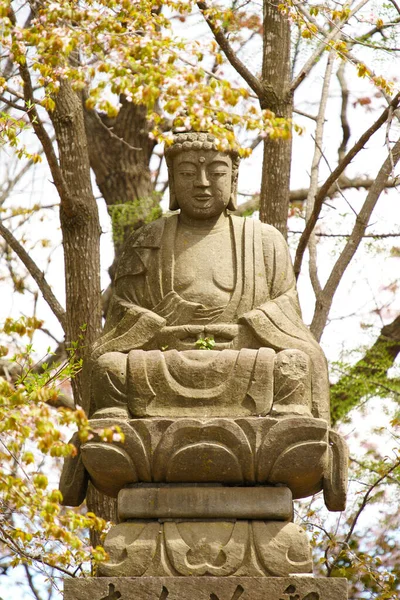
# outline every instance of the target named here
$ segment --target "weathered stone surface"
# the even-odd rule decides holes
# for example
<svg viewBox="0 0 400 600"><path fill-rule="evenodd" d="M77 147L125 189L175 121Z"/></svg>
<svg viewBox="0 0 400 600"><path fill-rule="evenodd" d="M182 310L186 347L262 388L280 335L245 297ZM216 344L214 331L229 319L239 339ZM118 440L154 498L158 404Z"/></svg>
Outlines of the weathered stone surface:
<svg viewBox="0 0 400 600"><path fill-rule="evenodd" d="M347 451L344 443L339 436L330 430L324 420L304 417L295 417L282 419L245 417L234 419L222 418L200 419L173 419L162 418L122 420L105 418L91 421L93 430L119 425L126 437L123 443L99 443L96 438L83 446L82 458L94 485L109 495L116 496L119 490L131 483L140 482L181 483L268 484L284 484L291 490L294 498L306 497L324 489L326 498L332 510L342 510L345 504L347 475Z"/></svg>
<svg viewBox="0 0 400 600"><path fill-rule="evenodd" d="M111 578L73 579L64 580L64 600L168 600L226 600L348 600L346 579L332 578L292 577L277 578L237 577L227 577L222 579L209 577L195 578L197 577L165 578L152 577L138 578Z"/></svg>
<svg viewBox="0 0 400 600"><path fill-rule="evenodd" d="M225 577L230 575L275 577L299 573L312 573L312 564L310 547L306 531L291 522L245 520L219 521L170 521L162 522L130 521L117 525L111 529L106 538L104 546L109 556L109 560L99 565L99 574L103 576L129 577L134 576L206 576Z"/></svg>
<svg viewBox="0 0 400 600"><path fill-rule="evenodd" d="M238 487L178 485L161 487L153 485L142 485L122 489L118 496L118 516L121 521L136 519L219 519L254 519L259 520L266 519L288 521L292 515L292 496L289 489L283 487L275 488L262 486L252 487Z"/></svg>
<svg viewBox="0 0 400 600"><path fill-rule="evenodd" d="M116 408L126 407L131 416L197 416L203 407L205 416L225 416L230 403L230 415L267 414L271 410L273 386L273 357L277 351L276 381L277 393L277 414L304 414L329 420L328 376L326 362L321 349L301 319L290 255L285 241L274 227L253 220L228 215L227 210L234 208L239 159L236 151L219 152L211 135L186 133L177 135L172 146L165 150L169 173L171 206L180 213L143 226L127 243L115 275L115 290L104 333L93 348L92 413L112 406ZM211 362L211 357L196 349L196 341L206 337L214 338L214 350L226 354L212 360L216 367L201 369L200 361ZM251 354L240 350L260 350L258 367ZM212 389L218 378L223 381L218 390ZM186 351L193 353L190 358L178 354ZM281 350L290 352L279 357ZM266 357L268 369L263 363Z"/></svg>
<svg viewBox="0 0 400 600"><path fill-rule="evenodd" d="M322 490L329 510L344 509L347 480L347 449L339 435L329 429L329 385L326 361L321 348L302 321L288 246L278 230L253 219L243 219L227 213L235 209L239 155L233 148L222 153L215 138L205 133L181 133L165 151L169 175L171 209L181 213L146 224L131 237L122 254L115 274L113 295L103 335L95 343L85 367L93 437L79 449L79 457L67 460L60 486L68 504L77 504L84 498L88 477L99 491L116 498L120 492L119 517L127 520L111 529L104 543L110 560L99 567L100 576L126 577L122 579L66 583L66 599L112 600L136 598L218 600L260 599L279 600L345 600L344 582L280 577L312 572L310 547L305 531L287 520L291 514L290 496L304 498ZM126 439L105 444L95 430L117 425Z"/></svg>
<svg viewBox="0 0 400 600"><path fill-rule="evenodd" d="M348 448L344 440L336 431L329 430L329 457L328 472L324 479L323 487L325 503L329 511L345 511L348 481L348 463L349 461Z"/></svg>
<svg viewBox="0 0 400 600"><path fill-rule="evenodd" d="M209 351L189 350L185 351L169 350L162 352L158 350L149 351L135 350L130 352L127 398L127 404L130 414L134 417L156 416L207 417L217 416L266 415L270 412L273 400L273 379L275 352L271 349L263 348L258 350L245 349L239 350L226 349L219 351Z"/></svg>

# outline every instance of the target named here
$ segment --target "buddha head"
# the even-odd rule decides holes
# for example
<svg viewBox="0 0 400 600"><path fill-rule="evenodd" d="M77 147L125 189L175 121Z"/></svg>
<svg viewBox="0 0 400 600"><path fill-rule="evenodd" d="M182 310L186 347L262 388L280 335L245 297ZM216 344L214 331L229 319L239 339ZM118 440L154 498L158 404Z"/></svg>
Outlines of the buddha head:
<svg viewBox="0 0 400 600"><path fill-rule="evenodd" d="M173 144L166 149L165 154L169 177L170 201L170 210L180 209L191 217L200 219L215 216L226 209L234 211L237 207L236 198L238 171L240 158L237 151L233 150L221 151L218 147L216 138L211 134L200 132L192 132L175 134Z"/></svg>

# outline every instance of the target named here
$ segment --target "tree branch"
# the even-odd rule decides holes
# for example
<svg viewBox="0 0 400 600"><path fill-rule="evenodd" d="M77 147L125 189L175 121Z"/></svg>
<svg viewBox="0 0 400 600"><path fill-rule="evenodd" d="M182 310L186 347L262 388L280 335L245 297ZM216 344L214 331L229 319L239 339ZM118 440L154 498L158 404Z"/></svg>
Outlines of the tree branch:
<svg viewBox="0 0 400 600"><path fill-rule="evenodd" d="M23 563L23 567L28 581L29 586L36 600L42 600L41 596L40 596L38 591L35 586L32 575L28 566L26 563Z"/></svg>
<svg viewBox="0 0 400 600"><path fill-rule="evenodd" d="M320 296L317 301L313 319L310 328L317 340L319 340L325 326L335 293L343 275L357 250L362 239L369 222L369 220L388 178L394 167L400 159L400 138L396 143L381 167L375 180L368 193L365 201L358 215L351 235L347 242L345 247L335 264Z"/></svg>
<svg viewBox="0 0 400 600"><path fill-rule="evenodd" d="M394 7L395 7L396 11L400 14L400 7L398 3L397 4L396 0L389 0Z"/></svg>
<svg viewBox="0 0 400 600"><path fill-rule="evenodd" d="M374 490L396 469L400 466L400 460L397 460L394 464L371 485L365 494L358 510L351 524L347 534L344 540L340 545L341 549L334 560L332 562L327 568L328 576L330 576L337 563L339 559L340 553L344 547L347 547L355 528L359 518L367 505L371 495Z"/></svg>
<svg viewBox="0 0 400 600"><path fill-rule="evenodd" d="M293 93L311 70L328 45L332 42L336 41L341 35L341 30L351 17L359 11L369 0L361 0L357 6L343 19L334 25L330 33L327 36L326 31L322 30L322 34L324 38L311 56L307 61L296 77L293 81L291 87ZM300 3L296 3L294 7L306 17L311 20L309 13ZM319 30L321 34L321 29L319 29Z"/></svg>
<svg viewBox="0 0 400 600"><path fill-rule="evenodd" d="M334 54L331 49L328 58L322 88L315 133L315 145L311 168L310 185L306 203L306 221L308 221L313 211L314 202L318 187L319 167L322 154L323 131L324 129L325 115L329 92L329 89L333 66ZM309 275L316 298L318 298L322 288L319 280L317 268L317 253L316 242L314 232L312 232L309 241Z"/></svg>
<svg viewBox="0 0 400 600"><path fill-rule="evenodd" d="M350 178L344 177L339 179L338 183L333 184L326 194L325 198L333 198L336 194L348 189L369 189L373 184L375 180L373 179L366 179L362 177L358 177ZM253 197L249 200L241 204L240 204L235 214L243 216L251 213L259 209L259 194L246 194ZM300 203L307 200L308 188L302 188L290 191L290 203ZM389 180L384 188L386 189L397 187L400 183L397 177ZM317 194L319 194L320 187L318 188ZM343 234L344 237L351 234ZM300 234L303 232L295 232ZM330 234L323 234L328 236ZM374 237L372 234L370 237Z"/></svg>
<svg viewBox="0 0 400 600"><path fill-rule="evenodd" d="M378 387L377 383L385 379L388 386L391 380L387 380L387 372L393 365L400 352L400 314L389 324L384 326L374 344L365 352L364 356L343 375L336 383L331 386L331 414L333 425L359 404L362 398L375 394Z"/></svg>
<svg viewBox="0 0 400 600"><path fill-rule="evenodd" d="M345 155L347 147L348 142L350 138L350 128L347 116L347 112L349 96L349 91L347 85L346 79L344 74L346 63L342 62L337 72L337 78L339 82L341 90L342 101L341 106L341 114L340 114L342 130L342 140L338 150L338 164L342 161Z"/></svg>
<svg viewBox="0 0 400 600"><path fill-rule="evenodd" d="M205 2L201 1L196 4L203 15L206 22L214 36L215 39L224 53L227 59L234 68L241 76L255 93L260 100L264 98L264 89L260 81L251 72L238 57L221 29L216 26L211 16L207 14L208 6Z"/></svg>
<svg viewBox="0 0 400 600"><path fill-rule="evenodd" d="M380 116L367 131L363 134L346 155L342 161L330 175L320 189L316 197L313 211L301 237L297 249L294 264L294 270L297 279L300 272L304 253L307 246L310 235L314 228L319 216L322 206L330 188L338 179L348 165L372 136L386 121L391 111L397 107L400 101L400 91L393 99L388 107L384 110ZM376 183L375 179L370 189L373 189Z"/></svg>
<svg viewBox="0 0 400 600"><path fill-rule="evenodd" d="M349 61L354 65L366 67L365 66L363 61L349 51L349 48L357 43L362 43L363 35L359 38L352 38L344 32L340 33L349 40L349 45L347 49L340 54L341 58ZM311 23L315 26L320 34L324 37L326 36L326 32L317 21L301 3L294 5L298 11ZM370 0L362 0L361 4L354 8L346 19L346 21L342 21L341 26L346 22L360 9L362 5ZM368 69L368 76L373 82L376 76L372 69ZM382 94L390 105L390 97L384 89L380 89ZM364 35L372 35L376 32L372 30ZM329 40L326 37L325 46L327 41L331 41L336 41L337 37L332 38L334 39ZM324 42L321 43L320 49L324 50ZM319 50L317 49L315 53Z"/></svg>
<svg viewBox="0 0 400 600"><path fill-rule="evenodd" d="M21 260L36 283L42 293L45 300L65 331L65 321L66 315L65 311L56 298L47 282L43 273L18 241L8 229L7 229L0 220L0 234Z"/></svg>
<svg viewBox="0 0 400 600"><path fill-rule="evenodd" d="M64 210L68 211L68 207L70 207L70 203L68 191L55 153L52 141L43 124L39 116L35 103L31 79L28 67L25 65L20 65L20 73L23 83L24 96L26 104L29 109L27 113L35 133L41 143L48 162L51 173L56 187L64 206Z"/></svg>
<svg viewBox="0 0 400 600"><path fill-rule="evenodd" d="M69 195L54 149L52 141L41 120L36 107L32 83L29 70L27 63L23 64L19 64L19 71L23 84L23 93L29 119L36 135L41 143L49 165L50 170L60 197L64 204L64 208L68 213L69 199ZM16 20L14 11L10 7L10 18L15 26Z"/></svg>

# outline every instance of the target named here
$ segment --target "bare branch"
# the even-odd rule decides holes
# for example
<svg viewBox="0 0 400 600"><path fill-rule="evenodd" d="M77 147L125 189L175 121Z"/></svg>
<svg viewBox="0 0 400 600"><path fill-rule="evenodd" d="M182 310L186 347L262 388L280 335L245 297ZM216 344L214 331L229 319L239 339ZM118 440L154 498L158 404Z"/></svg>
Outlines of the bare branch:
<svg viewBox="0 0 400 600"><path fill-rule="evenodd" d="M297 279L300 272L304 253L307 246L310 235L314 228L319 216L322 206L330 188L338 179L348 165L372 136L385 122L389 115L390 107L396 108L400 101L400 91L393 99L388 107L384 110L380 116L367 131L363 134L346 155L343 160L329 176L325 182L321 187L315 199L315 203L313 211L301 237L297 249L294 264L294 270ZM372 190L376 183L375 179L370 189Z"/></svg>
<svg viewBox="0 0 400 600"><path fill-rule="evenodd" d="M330 82L332 73L334 58L334 52L330 51L326 67L319 106L315 135L315 145L313 158L311 167L310 186L306 203L306 221L308 221L312 213L314 206L314 202L318 187L319 170L319 166L322 155L322 150L323 134L326 108L328 99ZM322 289L319 279L317 269L317 254L316 241L313 231L310 236L308 248L309 250L309 273L313 289L317 299Z"/></svg>
<svg viewBox="0 0 400 600"><path fill-rule="evenodd" d="M25 105L23 106L20 105L15 102L4 97L5 96L0 96L0 100L9 108L13 108L20 111L27 113L29 111L28 110Z"/></svg>
<svg viewBox="0 0 400 600"><path fill-rule="evenodd" d="M221 49L230 63L246 82L255 93L260 100L264 97L264 89L260 81L251 72L237 56L221 29L217 27L210 16L207 12L209 8L205 2L201 1L196 3L197 5Z"/></svg>
<svg viewBox="0 0 400 600"><path fill-rule="evenodd" d="M33 159L29 159L25 164L19 171L12 179L8 179L3 188L0 192L0 206L4 203L8 197L10 193L34 164ZM43 154L43 149L41 149L36 153L39 155ZM48 208L43 206L40 208ZM56 205L51 205L52 207Z"/></svg>
<svg viewBox="0 0 400 600"><path fill-rule="evenodd" d="M326 198L333 198L338 192L350 189L369 189L376 180L362 177L357 177L351 178L343 177L339 178L338 182L333 184L326 194ZM251 196L251 199L239 205L239 206L235 214L240 215L249 214L259 209L259 194L247 194L247 196ZM308 188L302 188L290 191L290 203L301 203L307 199L308 192ZM397 177L389 180L384 188L386 189L397 187L400 183ZM318 189L317 195L319 193L320 187ZM339 188L338 183L340 184L340 191ZM300 234L303 232L295 232ZM345 238L346 234L342 234Z"/></svg>
<svg viewBox="0 0 400 600"><path fill-rule="evenodd" d="M301 2L295 5L297 10L311 23L316 27L320 35L325 39L319 47L323 51L326 46L326 42L335 42L340 36L335 37L329 41L326 37L326 32L317 21L309 12ZM364 62L359 59L358 57L351 53L349 49L358 42L359 43L363 43L360 38L352 38L344 32L340 32L341 35L348 40L348 47L346 51L340 54L341 58L350 62L354 65L365 67ZM341 27L360 9L362 5L370 0L363 1L351 11L350 15L346 19L346 21L341 23ZM376 75L372 69L368 68L367 73L368 77L374 82ZM390 97L384 89L380 90L389 105L390 102ZM372 30L364 35L371 35L376 32ZM306 74L307 74L313 65L310 68ZM315 53L317 53L318 47Z"/></svg>
<svg viewBox="0 0 400 600"><path fill-rule="evenodd" d="M396 470L400 465L400 460L397 460L394 464L375 481L369 488L365 494L358 510L351 524L347 534L344 540L341 545L341 549L338 553L336 557L327 567L329 577L337 563L339 559L340 553L343 548L348 546L350 540L355 528L359 518L367 505L370 499L372 493L386 478L390 476L392 472Z"/></svg>
<svg viewBox="0 0 400 600"><path fill-rule="evenodd" d="M400 237L400 233L374 233L368 234L363 235L363 239L367 238L374 239L382 239L395 238ZM316 237L336 238L341 238L350 237L352 233L340 233L336 234L332 233L315 232ZM295 235L301 235L302 231L289 230L288 233Z"/></svg>
<svg viewBox="0 0 400 600"><path fill-rule="evenodd" d="M315 313L310 328L317 340L319 340L324 329L335 293L342 277L359 246L368 225L369 220L394 165L396 165L400 158L400 138L396 143L381 167L377 176L367 195L366 199L358 215L351 235L347 242L345 247L335 264L323 290L316 304Z"/></svg>
<svg viewBox="0 0 400 600"><path fill-rule="evenodd" d="M344 74L346 63L342 62L337 72L337 78L340 85L342 98L341 111L340 115L343 135L341 143L338 150L338 162L340 163L343 159L345 155L347 147L348 142L350 138L350 128L347 116L347 112L349 96L349 92Z"/></svg>
<svg viewBox="0 0 400 600"><path fill-rule="evenodd" d="M328 36L326 31L322 30L324 38L293 81L291 87L293 93L311 70L328 45L340 38L342 33L341 30L345 23L365 5L370 0L361 0L351 12L344 18L340 20L340 22L334 25ZM296 9L309 19L310 16L307 10L306 11L300 2L295 4Z"/></svg>
<svg viewBox="0 0 400 600"><path fill-rule="evenodd" d="M400 15L400 7L398 3L397 4L396 0L389 0L391 3L395 8Z"/></svg>
<svg viewBox="0 0 400 600"><path fill-rule="evenodd" d="M66 315L65 311L56 298L47 282L43 273L29 255L23 247L8 229L7 229L0 220L0 234L18 256L23 263L41 291L45 300L65 331L65 323Z"/></svg>
<svg viewBox="0 0 400 600"><path fill-rule="evenodd" d="M28 582L29 586L36 600L42 600L42 598L39 594L39 593L34 584L33 578L29 568L27 564L23 562L23 566Z"/></svg>

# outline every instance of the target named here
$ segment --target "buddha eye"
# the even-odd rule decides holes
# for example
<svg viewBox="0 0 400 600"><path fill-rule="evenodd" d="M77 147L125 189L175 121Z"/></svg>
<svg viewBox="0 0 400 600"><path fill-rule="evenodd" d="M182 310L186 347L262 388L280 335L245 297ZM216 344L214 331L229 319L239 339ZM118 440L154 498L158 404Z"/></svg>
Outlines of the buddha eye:
<svg viewBox="0 0 400 600"><path fill-rule="evenodd" d="M217 179L218 179L222 177L227 175L227 172L223 171L222 172L216 171L210 173L210 177Z"/></svg>
<svg viewBox="0 0 400 600"><path fill-rule="evenodd" d="M180 176L185 177L193 177L197 174L195 173L197 172L188 170L186 171L180 171L179 174Z"/></svg>

